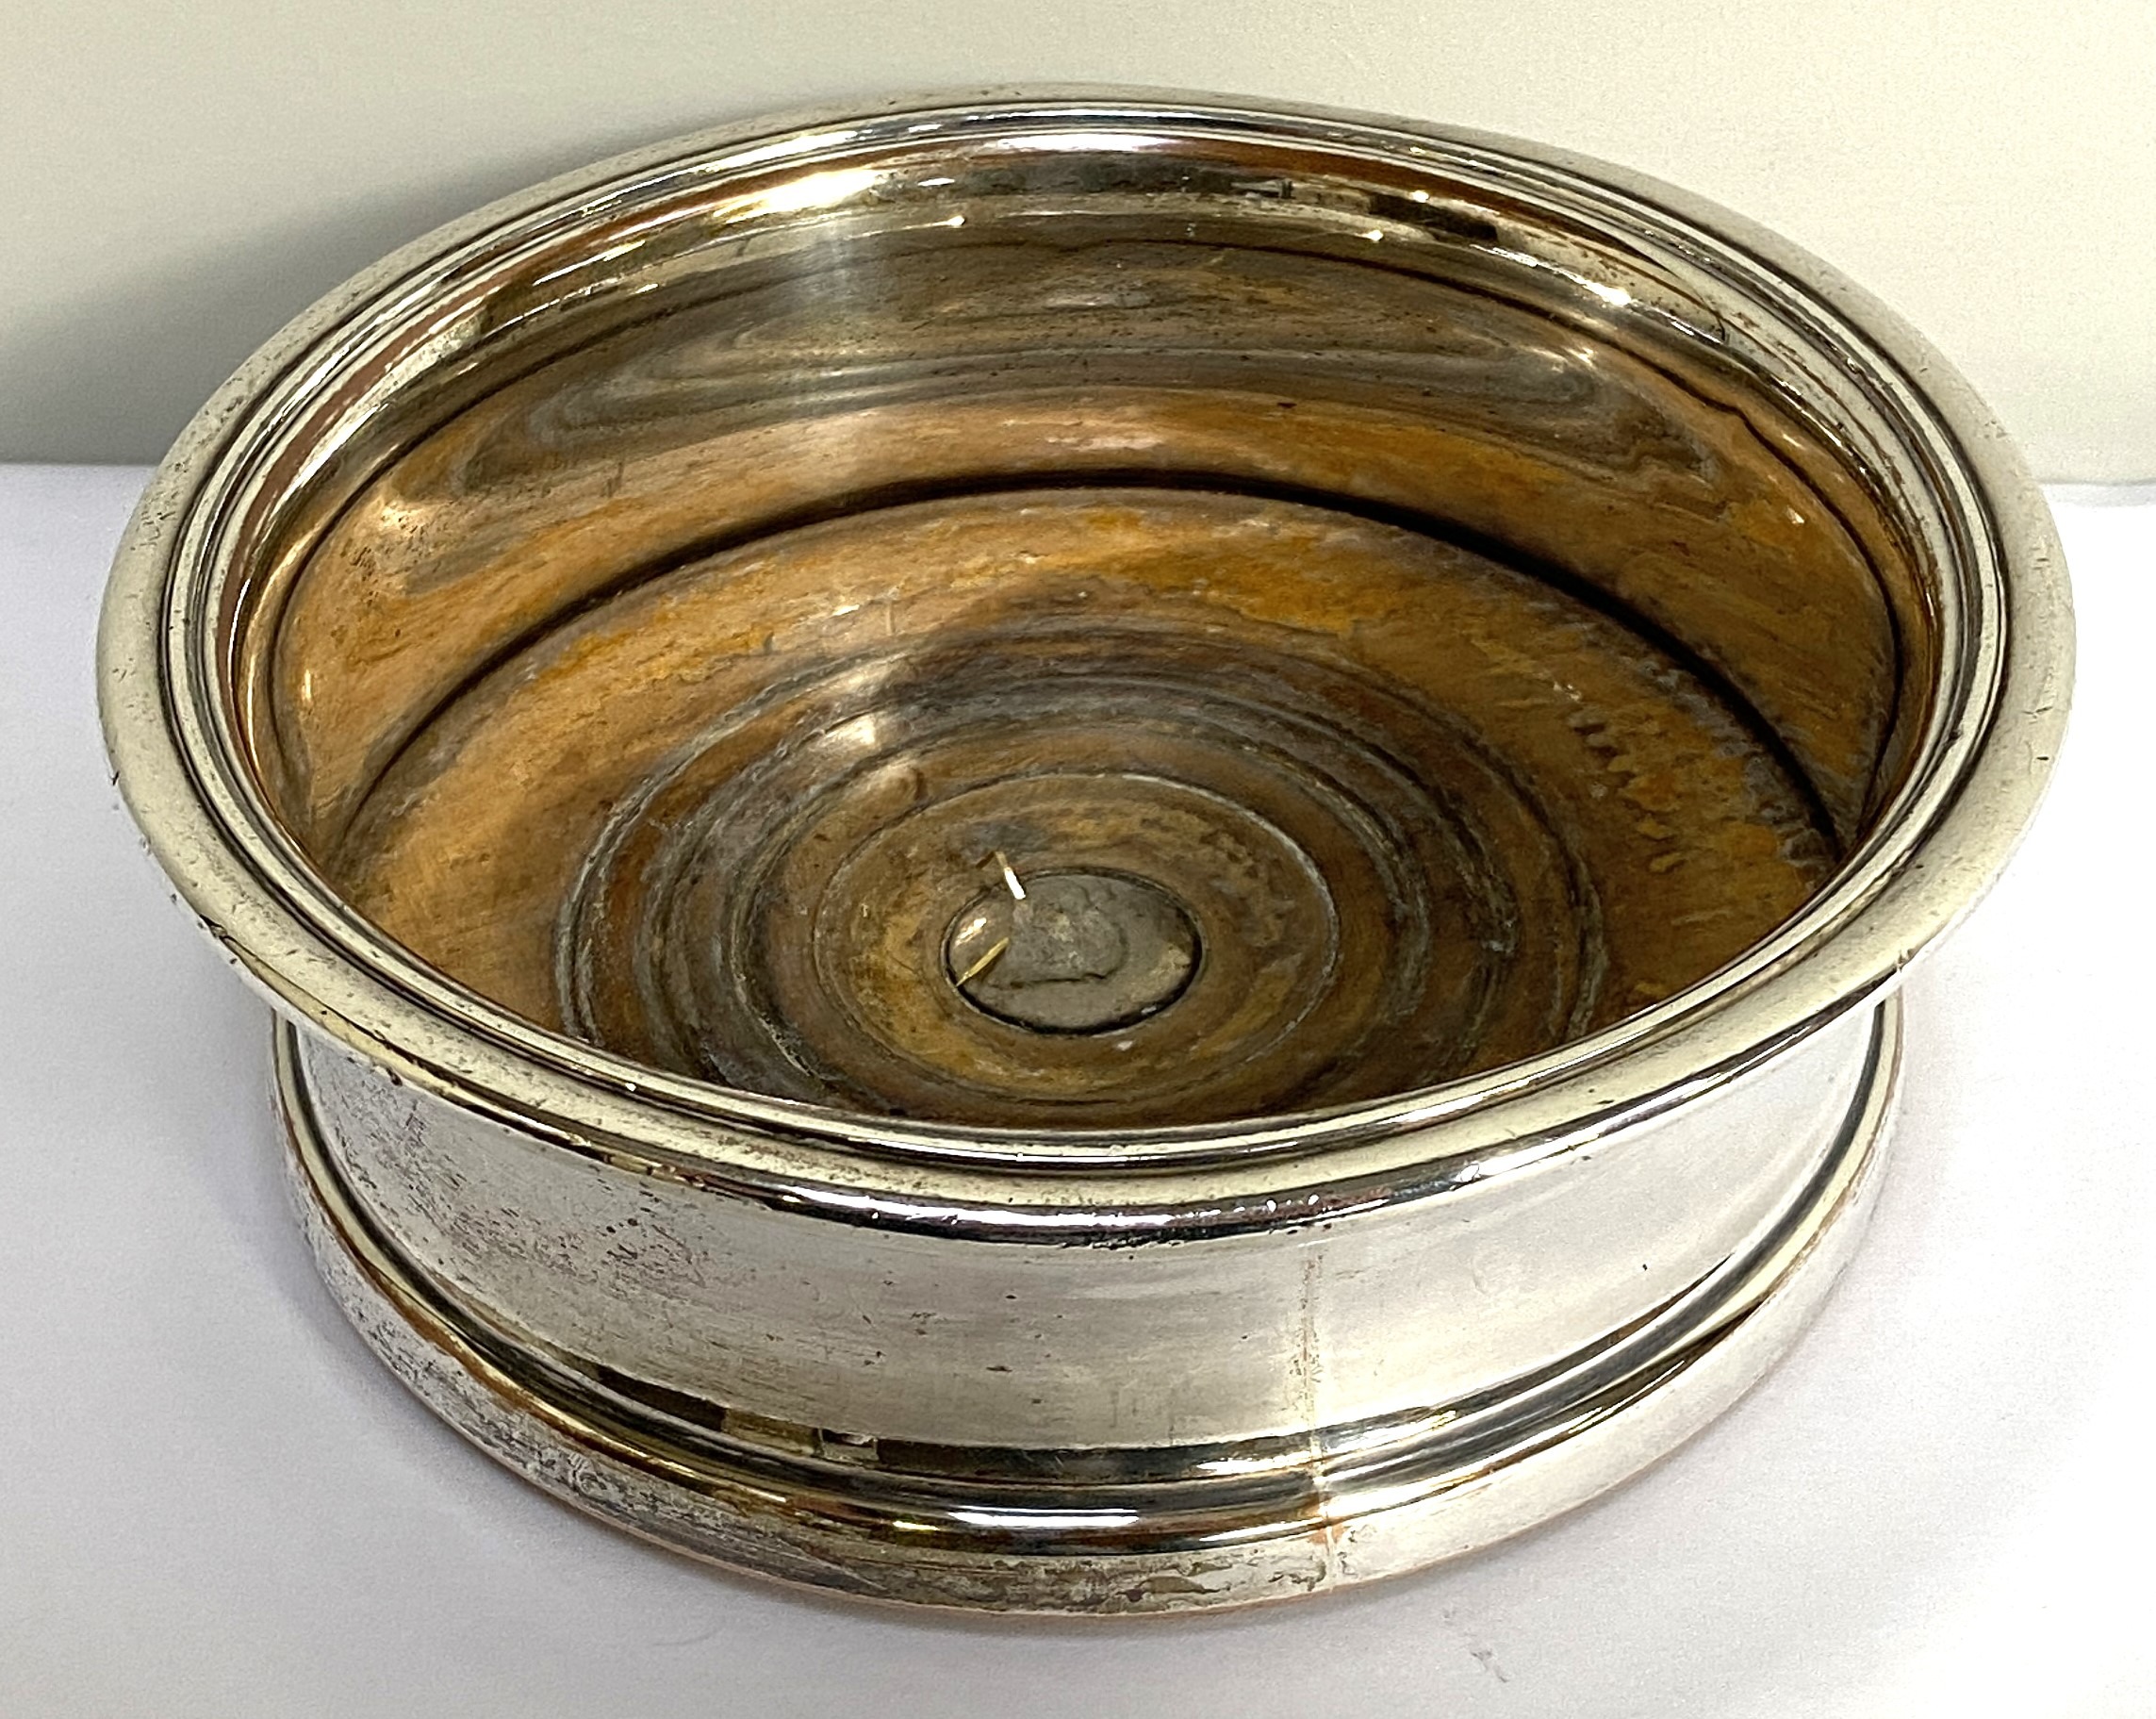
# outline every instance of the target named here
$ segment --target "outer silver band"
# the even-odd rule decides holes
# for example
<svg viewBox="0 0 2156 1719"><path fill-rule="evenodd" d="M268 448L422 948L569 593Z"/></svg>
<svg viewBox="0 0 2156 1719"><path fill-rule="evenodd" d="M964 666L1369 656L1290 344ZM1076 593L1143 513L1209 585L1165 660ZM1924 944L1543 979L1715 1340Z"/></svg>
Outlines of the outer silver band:
<svg viewBox="0 0 2156 1719"><path fill-rule="evenodd" d="M1739 1396L1794 1340L1849 1257L1868 1214L1900 1071L1900 1001L1891 999L1777 1064L1659 1123L1605 1158L1609 1215L1630 1225L1640 1264L1536 1281L1513 1269L1502 1207L1489 1246L1474 1238L1492 1212L1473 1187L1304 1232L1292 1246L1191 1243L1165 1266L1202 1296L1208 1330L1170 1347L1157 1331L1178 1288L1131 1285L1146 1255L1031 1248L902 1237L884 1254L797 1215L704 1201L628 1172L579 1165L389 1082L288 1026L278 1029L278 1078L297 1198L323 1276L359 1331L413 1391L486 1452L584 1511L680 1549L776 1577L891 1600L1056 1612L1153 1612L1256 1602L1396 1573L1506 1537L1588 1499L1667 1452ZM601 1314L586 1341L614 1356L649 1341L645 1307L668 1297L705 1355L663 1394L506 1327L477 1297L528 1298L535 1285ZM1068 1383L1073 1431L1103 1443L1060 1454L981 1443L1001 1413L1014 1439L1040 1423L1039 1391ZM1726 1176L1749 1158L1752 1186L1721 1235L1700 1234L1675 1185ZM502 1215L420 1214L412 1189L465 1187L483 1176L516 1206L513 1245ZM821 1424L837 1413L911 1419L904 1438L857 1438ZM1101 1374L1126 1376L1112 1427L1078 1420ZM360 1188L394 1203L399 1232L431 1246L427 1265L388 1238ZM1768 1174L1749 1149L1769 1112L1790 1130ZM1063 1319L1106 1296L1123 1298L1130 1321ZM1479 1376L1486 1388L1429 1402L1412 1394ZM1612 1307L1653 1300L1637 1323L1606 1335ZM1538 1348L1551 1361L1523 1379L1494 1376ZM1027 1364L1049 1341L1061 1346L1052 1369ZM756 1376L766 1350L790 1379Z"/></svg>

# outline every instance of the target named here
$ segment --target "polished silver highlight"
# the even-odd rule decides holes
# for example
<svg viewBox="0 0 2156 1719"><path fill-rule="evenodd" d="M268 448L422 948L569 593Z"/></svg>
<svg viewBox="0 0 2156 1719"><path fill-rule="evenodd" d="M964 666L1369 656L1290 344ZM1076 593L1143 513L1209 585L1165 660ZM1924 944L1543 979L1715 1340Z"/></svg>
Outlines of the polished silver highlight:
<svg viewBox="0 0 2156 1719"><path fill-rule="evenodd" d="M187 901L277 1005L278 1089L301 1204L326 1281L397 1375L477 1445L583 1509L685 1550L815 1586L932 1605L1151 1612L1270 1599L1409 1569L1525 1529L1635 1473L1723 1409L1794 1339L1862 1231L1899 1079L1900 974L1995 878L2033 810L2063 728L2072 651L2065 579L2044 504L1984 410L1913 333L1811 257L1696 198L1531 144L1399 122L1168 95L1089 91L918 102L694 136L511 198L391 256L277 336L206 408L152 483L118 558L100 640L104 719L124 794Z"/></svg>

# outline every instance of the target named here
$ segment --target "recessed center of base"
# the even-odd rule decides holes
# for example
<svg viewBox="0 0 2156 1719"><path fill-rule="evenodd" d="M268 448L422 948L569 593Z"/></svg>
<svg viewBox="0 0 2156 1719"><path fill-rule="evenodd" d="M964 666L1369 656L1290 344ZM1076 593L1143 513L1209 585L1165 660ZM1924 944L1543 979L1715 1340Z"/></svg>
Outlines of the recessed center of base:
<svg viewBox="0 0 2156 1719"><path fill-rule="evenodd" d="M995 1017L1038 1032L1077 1033L1111 1031L1154 1015L1182 995L1195 969L1199 946L1195 928L1183 909L1164 891L1139 879L1115 873L1070 871L1014 877L983 892L956 917L944 942L949 979L971 1004Z"/></svg>

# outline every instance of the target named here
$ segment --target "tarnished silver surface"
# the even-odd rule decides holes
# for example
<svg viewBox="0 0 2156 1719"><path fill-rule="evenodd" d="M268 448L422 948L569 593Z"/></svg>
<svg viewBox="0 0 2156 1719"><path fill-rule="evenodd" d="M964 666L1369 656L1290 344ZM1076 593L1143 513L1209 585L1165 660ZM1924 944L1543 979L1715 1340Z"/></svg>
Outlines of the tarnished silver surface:
<svg viewBox="0 0 2156 1719"><path fill-rule="evenodd" d="M1560 1224L1541 1193L1502 1178L1443 1189L1408 1207L1194 1245L1088 1248L956 1246L937 1236L881 1234L721 1200L635 1172L597 1166L565 1182L521 1140L280 1028L279 1076L302 1206L323 1274L355 1322L405 1382L476 1444L569 1501L670 1545L795 1580L892 1600L1042 1611L1143 1612L1265 1600L1398 1572L1507 1536L1596 1494L1660 1455L1738 1396L1795 1337L1860 1235L1897 1075L1898 1003L1892 999L1703 1102L1637 1130L1569 1180ZM484 1212L441 1191L483 1186L502 1203Z"/></svg>
<svg viewBox="0 0 2156 1719"><path fill-rule="evenodd" d="M511 199L393 256L285 331L205 409L148 492L116 566L101 646L106 732L128 800L189 904L280 1007L279 1080L302 1203L325 1276L370 1342L460 1431L562 1496L690 1552L875 1597L1015 1609L1153 1611L1258 1600L1415 1567L1541 1521L1651 1462L1732 1400L1790 1341L1856 1238L1895 1087L1900 972L1997 874L2033 807L2064 722L2071 623L2046 511L1987 416L1916 337L1812 258L1678 192L1529 145L1417 125L1177 97L1084 93L938 103L694 137Z"/></svg>

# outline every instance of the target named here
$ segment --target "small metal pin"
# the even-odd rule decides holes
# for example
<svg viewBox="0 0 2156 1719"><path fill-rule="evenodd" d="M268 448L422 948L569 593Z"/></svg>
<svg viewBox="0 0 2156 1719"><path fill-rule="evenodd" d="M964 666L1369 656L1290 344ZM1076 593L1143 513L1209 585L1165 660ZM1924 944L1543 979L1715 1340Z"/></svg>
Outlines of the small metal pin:
<svg viewBox="0 0 2156 1719"><path fill-rule="evenodd" d="M1010 948L1011 936L1007 934L993 944L958 977L956 982L962 988L987 971ZM1023 904L1027 900L1027 893L1007 855L1000 850L990 854L990 863L999 870L1003 882L1014 902ZM967 934L974 934L985 928L986 916L977 916L967 929Z"/></svg>
<svg viewBox="0 0 2156 1719"><path fill-rule="evenodd" d="M1006 855L999 851L992 856L995 863L999 867L1004 883L1014 901L1022 901L1027 899L1026 892Z"/></svg>
<svg viewBox="0 0 2156 1719"><path fill-rule="evenodd" d="M959 977L957 983L962 988L984 972L1006 952L1010 945L1010 938L1006 936L997 940Z"/></svg>

